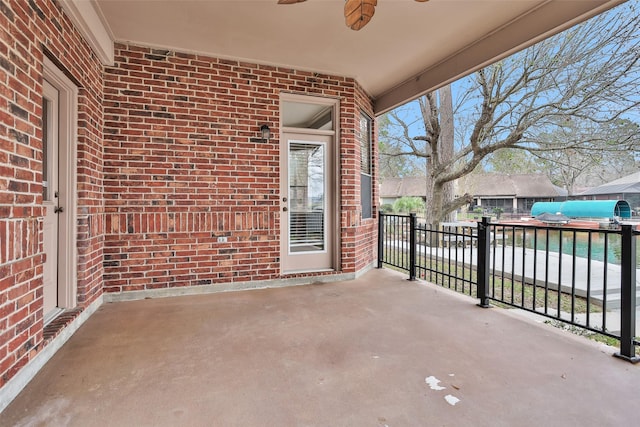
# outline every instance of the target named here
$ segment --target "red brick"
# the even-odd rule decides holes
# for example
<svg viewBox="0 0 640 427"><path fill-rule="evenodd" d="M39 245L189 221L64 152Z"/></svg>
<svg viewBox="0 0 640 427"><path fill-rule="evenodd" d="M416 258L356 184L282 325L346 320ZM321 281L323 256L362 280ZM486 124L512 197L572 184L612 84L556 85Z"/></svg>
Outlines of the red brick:
<svg viewBox="0 0 640 427"><path fill-rule="evenodd" d="M371 115L371 101L353 79L327 75L314 76L308 72L175 52L165 56L147 47L116 44L116 64L103 70L78 32L57 6L47 0L39 3L46 19L34 18L24 2L7 3L16 15L15 21L2 20L2 26L12 38L10 50L0 43L0 54L13 60L14 71L0 90L0 209L11 213L11 221L0 221L0 237L9 242L0 247L0 304L17 305L19 311L6 313L7 330L0 337L1 382L7 381L38 351L41 340L42 266L41 180L42 138L40 115L42 45L81 83L79 100L78 159L78 303L84 307L105 291L120 291L279 278L280 274L279 101L282 90L329 95L340 100L342 137L339 143L341 158L342 213L339 219L343 226L342 271L351 273L373 261L371 245L354 244L353 235L369 236L375 233L375 220L359 220L359 196L359 147L354 135L361 108ZM255 142L260 124L269 123L275 136L269 144ZM219 235L229 238L226 244L217 243ZM29 348L15 345L19 341L34 346ZM53 21L65 28L61 33ZM14 343L9 351L8 336Z"/></svg>
<svg viewBox="0 0 640 427"><path fill-rule="evenodd" d="M42 45L46 47L82 85L79 98L80 124L78 131L78 158L91 159L86 167L78 169L78 188L85 188L79 195L79 212L103 198L101 185L85 185L101 182L102 130L102 113L100 109L102 86L101 66L90 52L81 35L73 27L58 7L43 1L38 4L48 18L44 20L29 12L25 2L9 2L4 5L17 16L13 21L2 20L2 28L11 36L13 49L2 53L13 63L14 72L1 87L3 97L0 101L0 176L8 178L0 181L0 185L6 184L5 190L0 190L1 217L11 216L11 221L0 221L0 278L0 302L3 312L10 321L0 319L4 333L0 337L0 349L7 349L7 337L13 337L17 329L22 328L27 342L40 342L42 330L34 320L41 318L40 308L41 299L34 301L35 295L42 295L41 280L43 258L38 252L42 249L41 207L34 204L40 203L42 143L41 116ZM82 293L101 288L101 241L97 239L83 241L82 236L78 242L79 254L78 271L84 271L89 265L94 273L91 280L79 283L78 300L88 298ZM10 354L0 353L2 380L3 384L36 353L36 346L20 349L11 347ZM56 20L66 29L63 34L50 22ZM3 308L17 306L19 310L8 315ZM25 308L36 317L25 316Z"/></svg>

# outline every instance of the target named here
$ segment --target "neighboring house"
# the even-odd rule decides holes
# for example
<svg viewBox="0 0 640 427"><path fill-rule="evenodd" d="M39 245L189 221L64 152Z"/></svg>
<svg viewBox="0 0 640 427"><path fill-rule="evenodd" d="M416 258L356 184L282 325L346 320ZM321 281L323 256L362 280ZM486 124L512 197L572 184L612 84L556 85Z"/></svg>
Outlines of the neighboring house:
<svg viewBox="0 0 640 427"><path fill-rule="evenodd" d="M566 198L568 192L552 184L546 175L534 174L501 174L484 173L467 175L455 182L455 194L460 195L467 193L472 194L474 200L473 207L480 207L488 211L499 208L508 213L528 213L535 202L546 201L552 201ZM380 193L381 205L391 205L401 197L419 197L426 200L426 177L407 177L405 178L386 178L380 181Z"/></svg>
<svg viewBox="0 0 640 427"><path fill-rule="evenodd" d="M373 266L376 259L378 185L375 117L425 92L616 5L618 0L574 0L568 8L563 0L485 3L471 1L452 6L445 2L385 2L372 23L358 33L344 27L338 2L311 1L285 7L273 1L217 1L3 0L0 4L0 76L2 83L0 110L0 410L15 396L72 332L106 301L294 284L355 277Z"/></svg>
<svg viewBox="0 0 640 427"><path fill-rule="evenodd" d="M459 180L457 194L461 195L467 193L471 194L474 200L472 208L478 207L490 212L497 208L506 213L529 214L534 203L553 201L559 198L566 198L566 191L552 184L547 175L537 174L506 174L484 173L482 174L470 174Z"/></svg>
<svg viewBox="0 0 640 427"><path fill-rule="evenodd" d="M405 197L419 197L426 200L426 192L427 190L425 177L407 177L405 178L386 178L381 180L380 185L380 201L381 205L393 205L394 202L400 198Z"/></svg>
<svg viewBox="0 0 640 427"><path fill-rule="evenodd" d="M636 172L615 180L587 190L576 195L572 198L586 200L624 200L628 202L632 209L636 212L640 211L640 172Z"/></svg>

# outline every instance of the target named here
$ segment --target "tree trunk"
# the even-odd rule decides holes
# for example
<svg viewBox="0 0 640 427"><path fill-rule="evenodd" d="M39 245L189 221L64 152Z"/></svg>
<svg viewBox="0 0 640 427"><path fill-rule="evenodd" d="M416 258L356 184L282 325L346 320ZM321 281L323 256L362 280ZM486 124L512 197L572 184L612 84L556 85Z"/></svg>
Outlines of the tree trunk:
<svg viewBox="0 0 640 427"><path fill-rule="evenodd" d="M434 227L439 227L440 223L445 220L443 213L443 209L445 196L446 192L445 191L444 185L435 183L432 187L432 195L433 199L432 204L432 212L433 218L432 223Z"/></svg>
<svg viewBox="0 0 640 427"><path fill-rule="evenodd" d="M454 183L450 181L443 181L438 178L446 170L442 168L450 168L454 155L454 128L452 99L450 86L445 86L438 91L438 99L434 96L426 96L422 108L423 120L427 123L434 123L434 114L437 115L437 126L433 125L428 129L432 135L428 140L431 145L431 156L427 158L426 184L427 191L425 215L427 223L437 227L440 222L449 220L454 216L445 211L445 206L454 199Z"/></svg>
<svg viewBox="0 0 640 427"><path fill-rule="evenodd" d="M434 214L434 190L433 192L434 182L433 177L431 173L431 164L428 158L426 168L427 170L425 175L426 179L425 211L425 219L426 223L431 225L435 225L435 221L436 217Z"/></svg>
<svg viewBox="0 0 640 427"><path fill-rule="evenodd" d="M450 166L454 156L454 128L453 105L451 90L451 86L447 85L438 90L440 105L439 104L440 122L440 164ZM438 215L439 220L446 221L453 221L455 218L455 212L443 212L443 207L454 199L454 181L448 181L441 185L442 200L439 204Z"/></svg>

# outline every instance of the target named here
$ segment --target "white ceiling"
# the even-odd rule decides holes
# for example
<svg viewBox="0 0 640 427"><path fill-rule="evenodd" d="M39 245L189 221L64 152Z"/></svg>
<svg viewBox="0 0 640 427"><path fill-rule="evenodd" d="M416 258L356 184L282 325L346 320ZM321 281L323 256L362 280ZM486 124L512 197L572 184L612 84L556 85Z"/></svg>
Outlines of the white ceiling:
<svg viewBox="0 0 640 427"><path fill-rule="evenodd" d="M276 0L90 0L112 39L151 46L332 74L355 78L376 101L376 112L380 113L521 48L544 36L558 31L617 4L623 0L434 0L424 3L407 0L379 0L373 20L364 28L357 32L345 27L343 15L344 0L313 0L291 5L278 5ZM84 0L65 0L77 3Z"/></svg>

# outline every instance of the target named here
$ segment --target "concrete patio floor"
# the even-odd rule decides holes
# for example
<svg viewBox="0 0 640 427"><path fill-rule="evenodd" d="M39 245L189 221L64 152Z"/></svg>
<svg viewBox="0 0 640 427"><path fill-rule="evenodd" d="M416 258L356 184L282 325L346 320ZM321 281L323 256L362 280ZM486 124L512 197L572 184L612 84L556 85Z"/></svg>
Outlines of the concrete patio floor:
<svg viewBox="0 0 640 427"><path fill-rule="evenodd" d="M640 416L636 400L640 391L640 367L612 357L612 349L500 309L480 309L474 300L425 283L406 281L406 276L389 270L372 270L357 280L315 285L133 301L105 304L89 319L0 416L0 425L105 426L598 426L637 425ZM433 390L424 379L435 376L443 390Z"/></svg>

